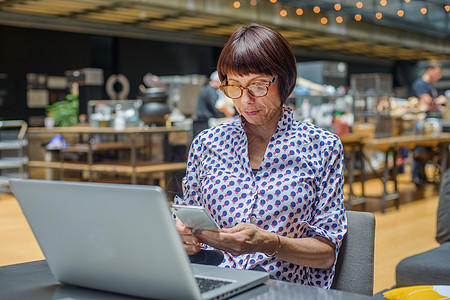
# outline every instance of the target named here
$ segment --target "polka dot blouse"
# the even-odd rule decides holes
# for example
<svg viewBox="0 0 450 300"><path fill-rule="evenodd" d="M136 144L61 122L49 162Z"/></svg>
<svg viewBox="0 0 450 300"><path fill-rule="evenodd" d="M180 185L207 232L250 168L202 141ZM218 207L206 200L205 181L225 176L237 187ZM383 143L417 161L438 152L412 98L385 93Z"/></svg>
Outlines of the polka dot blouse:
<svg viewBox="0 0 450 300"><path fill-rule="evenodd" d="M242 125L245 119L237 118L231 121L206 130L199 134L192 143L189 155L186 175L183 179L184 199L184 204L205 206L220 227L231 228L240 223L253 223L266 230L286 237L295 238L323 236L336 244L336 258L343 237L347 229L345 210L343 204L343 147L338 137L330 132L308 123L294 121L292 109L284 108L283 116L279 120L277 128L269 143L259 170L252 172L248 156L247 137ZM224 252L224 259L220 266L232 268L247 269L259 266L265 269L275 279L330 289L334 274L335 266L328 270L299 266L262 253L256 253L234 256Z"/></svg>

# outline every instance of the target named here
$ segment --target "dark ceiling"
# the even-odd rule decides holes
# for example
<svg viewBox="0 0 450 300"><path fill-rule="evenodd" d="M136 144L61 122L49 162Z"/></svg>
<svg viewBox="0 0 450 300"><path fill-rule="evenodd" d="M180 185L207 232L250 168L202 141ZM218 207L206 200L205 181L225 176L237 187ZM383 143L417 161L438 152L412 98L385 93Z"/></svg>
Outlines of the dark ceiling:
<svg viewBox="0 0 450 300"><path fill-rule="evenodd" d="M212 0L157 0L122 1L106 0L0 0L0 24L6 25L87 33L203 44L221 47L228 37L238 25L255 21L268 24L278 29L290 42L297 54L307 56L314 52L314 56L321 56L332 59L358 60L385 63L402 60L450 59L450 43L449 14L446 10L447 1L393 0ZM321 9L318 13L313 12L315 5ZM376 12L382 13L381 19L376 18ZM398 16L398 10L403 10L404 16ZM361 17L360 21L354 20L358 13ZM424 15L421 11L422 7L428 9ZM298 15L300 7L303 13ZM284 18L282 10L287 14Z"/></svg>

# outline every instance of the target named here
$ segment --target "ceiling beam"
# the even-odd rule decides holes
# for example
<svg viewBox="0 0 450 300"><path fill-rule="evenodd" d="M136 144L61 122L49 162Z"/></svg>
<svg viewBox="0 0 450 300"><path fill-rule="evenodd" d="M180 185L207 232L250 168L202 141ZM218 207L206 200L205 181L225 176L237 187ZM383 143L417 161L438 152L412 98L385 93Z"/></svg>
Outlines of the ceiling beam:
<svg viewBox="0 0 450 300"><path fill-rule="evenodd" d="M208 36L192 33L194 32L185 32L181 34L175 31L150 29L141 27L137 27L133 25L113 24L109 24L82 20L52 17L37 16L0 12L0 25L19 27L61 31L89 34L112 36L149 40L156 40L161 41L214 46L222 47L226 41L226 38L219 36Z"/></svg>
<svg viewBox="0 0 450 300"><path fill-rule="evenodd" d="M389 66L396 60L405 60L450 57L450 39L433 37L353 20L348 18L343 23L329 22L326 26L319 23L322 15L306 12L299 17L290 9L287 17L281 17L279 13L281 8L291 9L284 4L272 4L268 1L260 2L255 6L251 6L249 1L241 1L241 8L237 9L232 7L233 0L124 0L118 1L98 0L88 1L89 7L69 10L64 14L44 15L22 14L18 8L10 7L13 11L5 11L7 4L13 5L30 3L34 8L44 1L9 0L1 3L0 10L0 25L42 29L131 38L213 46L222 47L231 33L238 24L248 24L252 22L258 22L277 28L291 43L297 55L304 57L326 57L333 60L378 63ZM68 3L80 3L81 1L67 0ZM417 57L412 56L417 52Z"/></svg>

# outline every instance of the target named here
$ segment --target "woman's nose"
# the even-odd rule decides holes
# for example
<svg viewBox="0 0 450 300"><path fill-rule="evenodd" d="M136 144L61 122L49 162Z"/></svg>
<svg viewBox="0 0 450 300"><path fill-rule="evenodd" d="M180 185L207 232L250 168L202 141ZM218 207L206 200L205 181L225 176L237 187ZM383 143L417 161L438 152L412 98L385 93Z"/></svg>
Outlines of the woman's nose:
<svg viewBox="0 0 450 300"><path fill-rule="evenodd" d="M252 103L255 102L255 97L250 94L248 90L249 89L244 89L244 90L240 99L241 103L247 105Z"/></svg>

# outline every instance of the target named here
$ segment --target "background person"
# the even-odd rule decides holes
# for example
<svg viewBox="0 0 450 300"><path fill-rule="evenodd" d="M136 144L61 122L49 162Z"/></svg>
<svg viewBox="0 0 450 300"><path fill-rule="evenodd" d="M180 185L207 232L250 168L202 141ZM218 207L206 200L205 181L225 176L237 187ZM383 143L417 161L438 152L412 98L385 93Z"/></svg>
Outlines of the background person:
<svg viewBox="0 0 450 300"><path fill-rule="evenodd" d="M413 82L412 87L414 94L418 97L420 101L428 105L427 118L441 118L442 114L445 110L447 102L447 98L443 95L439 95L437 89L432 85L441 79L442 75L442 65L437 61L430 61L427 66L425 73ZM434 154L431 147L416 147L413 152L412 175L412 181L418 186L428 182L425 170L426 162L432 159Z"/></svg>
<svg viewBox="0 0 450 300"><path fill-rule="evenodd" d="M253 24L239 27L231 36L223 49L218 62L219 75L222 81L221 89L231 98L240 117L201 132L194 140L189 153L187 172L183 180L184 199L175 204L204 206L221 228L221 232L204 231L196 236L177 219L175 222L188 254L192 256L201 250L200 241L208 249L220 249L225 257L219 266L244 269L261 269L269 272L272 278L330 289L334 275L335 263L343 237L347 230L343 191L343 149L338 136L311 124L295 121L292 109L282 106L294 89L297 75L295 57L291 48L281 34L265 26Z"/></svg>
<svg viewBox="0 0 450 300"><path fill-rule="evenodd" d="M214 71L210 76L209 82L201 91L199 95L196 107L196 120L194 123L194 137L203 130L209 127L208 122L210 118L224 118L226 115L218 109L216 107L216 103L219 98L219 90L220 82L217 71Z"/></svg>
<svg viewBox="0 0 450 300"><path fill-rule="evenodd" d="M421 77L417 79L413 82L412 87L414 94L418 97L420 101L428 105L428 110L427 117L435 117L440 118L444 110L445 112L445 106L447 103L447 98L443 95L439 95L438 91L433 85L433 83L438 82L442 77L442 65L437 61L430 61L427 66L425 73Z"/></svg>

